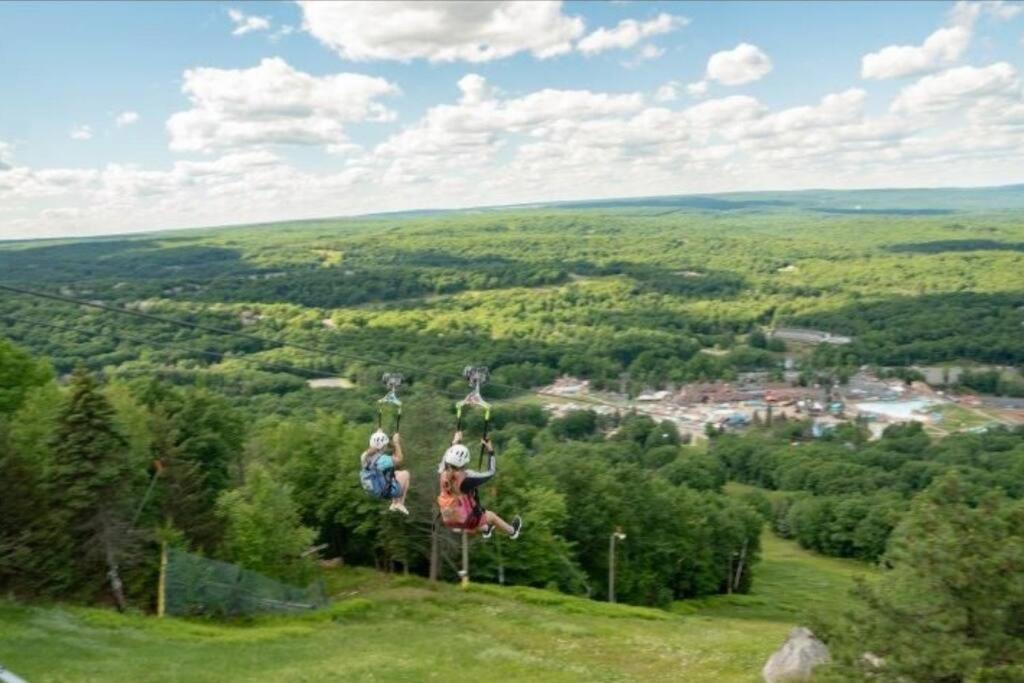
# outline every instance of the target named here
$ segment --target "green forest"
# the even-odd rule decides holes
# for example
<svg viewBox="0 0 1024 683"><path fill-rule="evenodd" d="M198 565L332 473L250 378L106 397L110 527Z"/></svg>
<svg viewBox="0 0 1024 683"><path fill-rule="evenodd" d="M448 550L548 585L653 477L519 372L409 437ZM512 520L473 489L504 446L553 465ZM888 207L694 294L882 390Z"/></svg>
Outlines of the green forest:
<svg viewBox="0 0 1024 683"><path fill-rule="evenodd" d="M979 369L963 374L962 386L993 394L1020 395L1019 383L985 367L1024 365L1024 226L1018 212L986 212L973 206L939 211L823 211L777 201L734 198L701 204L621 203L313 221L113 238L0 243L0 591L21 601L55 601L154 612L161 548L169 544L301 586L323 579L318 558L341 558L345 565L455 582L460 539L435 524L437 465L455 430L454 402L467 395L463 365L487 365L492 375L482 392L495 404L490 429L498 454L498 475L480 494L497 513L527 520L521 539L472 540L472 580L536 588L596 600L609 598L609 534L623 533L614 592L619 602L667 610L756 593L766 532L816 553L878 566L881 577L855 587L849 612L813 624L834 650L836 679L1011 681L1024 670L1024 429L993 429L936 439L916 424L891 426L878 441L853 422L817 439L806 421L784 420L690 444L668 420L576 410L555 418L535 399L534 390L566 374L629 393L761 371L780 377L786 357L797 357L806 371L845 378L865 364L910 377L909 366L954 363ZM359 458L376 423L382 372L403 373L401 435L412 482L408 517L389 513L359 487ZM795 346L770 336L779 327L812 328L853 337L847 345ZM485 431L482 414L472 410L465 424L471 445ZM339 389L313 389L309 379L347 379ZM865 648L889 662L883 670L868 670ZM930 601L941 608L941 618L921 621Z"/></svg>

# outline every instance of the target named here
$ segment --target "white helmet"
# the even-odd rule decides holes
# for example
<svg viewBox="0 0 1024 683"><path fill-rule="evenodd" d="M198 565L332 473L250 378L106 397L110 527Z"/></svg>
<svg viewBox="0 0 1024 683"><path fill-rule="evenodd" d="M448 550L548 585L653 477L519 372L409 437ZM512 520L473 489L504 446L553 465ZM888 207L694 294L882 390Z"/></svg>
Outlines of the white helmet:
<svg viewBox="0 0 1024 683"><path fill-rule="evenodd" d="M386 433L379 429L370 436L369 443L370 447L379 450L387 447L390 442L389 438Z"/></svg>
<svg viewBox="0 0 1024 683"><path fill-rule="evenodd" d="M469 449L464 445L460 444L456 444L448 448L444 455L443 460L444 463L453 467L461 469L467 465L471 458Z"/></svg>

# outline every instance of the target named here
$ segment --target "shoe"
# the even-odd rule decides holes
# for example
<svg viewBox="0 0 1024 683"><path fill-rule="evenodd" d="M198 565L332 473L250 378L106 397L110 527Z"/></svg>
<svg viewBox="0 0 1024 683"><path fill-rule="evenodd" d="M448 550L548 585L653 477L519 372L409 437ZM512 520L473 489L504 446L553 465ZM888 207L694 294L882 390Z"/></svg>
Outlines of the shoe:
<svg viewBox="0 0 1024 683"><path fill-rule="evenodd" d="M388 510L391 511L395 511L396 509L396 501L392 500L390 503Z"/></svg>
<svg viewBox="0 0 1024 683"><path fill-rule="evenodd" d="M489 524L482 533L482 538L486 539L490 539L492 537L494 530L494 526Z"/></svg>
<svg viewBox="0 0 1024 683"><path fill-rule="evenodd" d="M511 525L513 529L513 533L510 535L510 539L514 540L518 538L520 534L523 524L522 520L520 516L516 516L512 521Z"/></svg>
<svg viewBox="0 0 1024 683"><path fill-rule="evenodd" d="M392 504L391 510L397 511L403 514L408 516L410 514L407 508L402 504L396 502Z"/></svg>

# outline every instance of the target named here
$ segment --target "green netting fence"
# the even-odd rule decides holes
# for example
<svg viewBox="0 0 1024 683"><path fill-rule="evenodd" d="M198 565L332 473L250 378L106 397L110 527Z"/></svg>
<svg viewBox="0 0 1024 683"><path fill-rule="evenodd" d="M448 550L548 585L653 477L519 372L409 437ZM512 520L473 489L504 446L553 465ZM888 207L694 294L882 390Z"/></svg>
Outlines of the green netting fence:
<svg viewBox="0 0 1024 683"><path fill-rule="evenodd" d="M265 613L285 613L306 611L325 606L328 602L322 581L305 588L286 584L230 563L211 559L168 547L163 588L163 604L165 614L180 616L208 615L231 616Z"/></svg>

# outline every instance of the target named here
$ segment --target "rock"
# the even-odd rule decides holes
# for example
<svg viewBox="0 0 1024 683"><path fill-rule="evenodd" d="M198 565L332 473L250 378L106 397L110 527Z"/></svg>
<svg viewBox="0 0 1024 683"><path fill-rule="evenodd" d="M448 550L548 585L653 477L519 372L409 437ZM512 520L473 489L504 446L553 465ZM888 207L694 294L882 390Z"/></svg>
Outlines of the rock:
<svg viewBox="0 0 1024 683"><path fill-rule="evenodd" d="M879 670L885 667L885 660L882 658L870 652L866 652L862 655L861 659L867 668L874 670Z"/></svg>
<svg viewBox="0 0 1024 683"><path fill-rule="evenodd" d="M784 681L811 680L813 670L816 666L830 662L830 654L825 644L816 638L808 628L797 627L792 630L783 646L770 657L762 670L762 675L766 683L775 683Z"/></svg>

